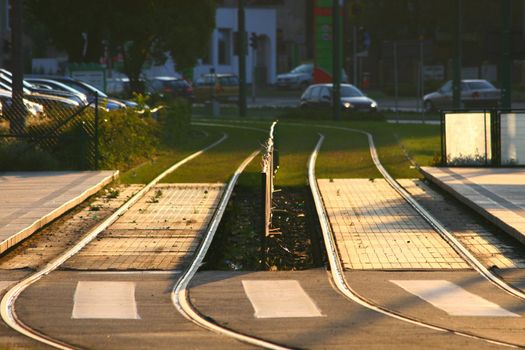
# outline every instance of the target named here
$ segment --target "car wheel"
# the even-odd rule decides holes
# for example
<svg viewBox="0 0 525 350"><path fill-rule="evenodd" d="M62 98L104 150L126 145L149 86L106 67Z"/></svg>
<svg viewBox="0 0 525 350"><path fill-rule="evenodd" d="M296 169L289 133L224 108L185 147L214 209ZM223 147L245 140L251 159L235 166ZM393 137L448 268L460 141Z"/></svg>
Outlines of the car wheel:
<svg viewBox="0 0 525 350"><path fill-rule="evenodd" d="M436 109L435 108L433 104L430 100L426 100L425 102L424 100L424 111L427 112L432 112Z"/></svg>

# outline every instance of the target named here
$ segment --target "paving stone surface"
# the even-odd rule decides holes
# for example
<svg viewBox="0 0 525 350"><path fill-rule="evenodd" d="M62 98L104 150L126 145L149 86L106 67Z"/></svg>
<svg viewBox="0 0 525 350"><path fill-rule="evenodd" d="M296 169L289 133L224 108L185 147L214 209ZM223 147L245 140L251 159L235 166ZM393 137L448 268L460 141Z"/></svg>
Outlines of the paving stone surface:
<svg viewBox="0 0 525 350"><path fill-rule="evenodd" d="M489 222L454 198L449 195L438 192L420 180L404 179L398 181L408 192L436 218L440 221L443 226L452 234L480 261L488 268L510 269L519 268L525 268L525 253L521 244L503 231Z"/></svg>
<svg viewBox="0 0 525 350"><path fill-rule="evenodd" d="M172 270L181 268L193 255L199 244L204 232L207 228L218 205L224 188L222 184L164 184L156 186L112 225L77 254L64 264L64 268L84 270L124 270L128 269L147 270Z"/></svg>
<svg viewBox="0 0 525 350"><path fill-rule="evenodd" d="M422 170L426 177L449 192L510 234L525 244L525 168L451 168L423 167Z"/></svg>
<svg viewBox="0 0 525 350"><path fill-rule="evenodd" d="M118 173L114 171L65 171L61 172L16 172L0 173L0 254L29 236L37 230L88 198L114 179Z"/></svg>
<svg viewBox="0 0 525 350"><path fill-rule="evenodd" d="M462 269L469 268L468 264L442 239L440 235L413 210L400 195L391 188L385 180L381 179L370 180L366 179L336 179L332 180L320 179L318 183L335 237L344 268L349 269Z"/></svg>

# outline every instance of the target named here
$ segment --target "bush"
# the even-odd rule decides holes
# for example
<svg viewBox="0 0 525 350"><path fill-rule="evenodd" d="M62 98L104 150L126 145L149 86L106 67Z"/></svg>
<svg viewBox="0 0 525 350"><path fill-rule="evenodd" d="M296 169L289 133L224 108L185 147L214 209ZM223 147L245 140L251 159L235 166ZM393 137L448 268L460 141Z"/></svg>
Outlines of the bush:
<svg viewBox="0 0 525 350"><path fill-rule="evenodd" d="M0 171L28 171L51 170L59 170L62 168L59 161L58 161L49 153L35 146L22 141L15 141L0 145Z"/></svg>
<svg viewBox="0 0 525 350"><path fill-rule="evenodd" d="M278 119L295 119L318 120L332 120L333 118L332 111L327 109L319 109L297 108L289 108L282 112L278 117ZM342 110L341 115L342 120L364 120L368 121L373 120L385 120L384 115L380 112L343 112Z"/></svg>
<svg viewBox="0 0 525 350"><path fill-rule="evenodd" d="M148 116L142 116L135 111L130 109L100 112L99 133L99 145L100 159L99 166L102 168L127 168L132 166L140 159L149 158L155 152L158 142L159 128L155 120Z"/></svg>
<svg viewBox="0 0 525 350"><path fill-rule="evenodd" d="M191 115L191 106L185 99L176 99L174 100L169 100L164 103L165 107L158 112L158 121L161 132L161 143L169 147L176 144L176 142L186 135L190 131Z"/></svg>

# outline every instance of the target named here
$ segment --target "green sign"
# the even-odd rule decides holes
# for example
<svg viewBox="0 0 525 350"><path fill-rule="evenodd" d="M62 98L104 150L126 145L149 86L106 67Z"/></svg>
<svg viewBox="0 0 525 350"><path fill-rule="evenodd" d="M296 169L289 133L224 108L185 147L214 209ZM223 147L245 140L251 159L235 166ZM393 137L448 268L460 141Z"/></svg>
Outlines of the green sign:
<svg viewBox="0 0 525 350"><path fill-rule="evenodd" d="M316 83L328 83L332 82L333 62L333 21L332 0L315 0L314 13L315 48L314 81ZM342 34L338 36L342 39Z"/></svg>

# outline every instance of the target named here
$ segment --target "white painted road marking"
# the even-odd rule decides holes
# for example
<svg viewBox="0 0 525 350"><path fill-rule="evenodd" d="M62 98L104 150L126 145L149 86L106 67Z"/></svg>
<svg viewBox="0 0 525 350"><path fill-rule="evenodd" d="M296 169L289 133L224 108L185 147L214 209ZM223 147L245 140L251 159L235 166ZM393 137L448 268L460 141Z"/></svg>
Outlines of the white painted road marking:
<svg viewBox="0 0 525 350"><path fill-rule="evenodd" d="M469 292L451 282L444 280L391 280L392 283L396 284L410 293L415 295L453 316L479 316L502 317L520 317L520 316L503 308L496 304Z"/></svg>
<svg viewBox="0 0 525 350"><path fill-rule="evenodd" d="M245 292L251 303L255 311L254 316L257 318L280 318L303 317L320 317L324 316L312 300L296 280L243 280L242 282Z"/></svg>
<svg viewBox="0 0 525 350"><path fill-rule="evenodd" d="M110 282L88 281L79 281L74 296L74 305L71 318L76 319L140 319L137 310L135 299L135 282Z"/></svg>

